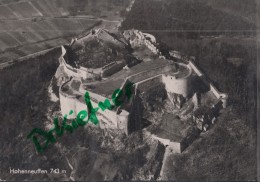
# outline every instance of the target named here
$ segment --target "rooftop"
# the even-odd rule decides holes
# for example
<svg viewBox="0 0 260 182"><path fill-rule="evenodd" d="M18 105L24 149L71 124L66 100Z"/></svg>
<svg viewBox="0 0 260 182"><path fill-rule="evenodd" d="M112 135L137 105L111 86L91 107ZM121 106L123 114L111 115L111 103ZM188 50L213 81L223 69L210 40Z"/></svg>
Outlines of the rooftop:
<svg viewBox="0 0 260 182"><path fill-rule="evenodd" d="M178 65L176 69L177 69L177 72L170 72L168 73L176 78L176 79L181 78L188 76L191 72L191 70L185 66L183 65Z"/></svg>
<svg viewBox="0 0 260 182"><path fill-rule="evenodd" d="M100 81L89 84L87 85L91 85L91 91L104 96L110 98L114 91L118 88L120 88L125 79L130 76L146 71L149 72L149 75L143 75L137 76L133 79L129 80L135 83L136 83L145 79L151 77L158 75L158 74L159 73L151 71L157 68L162 67L171 66L166 60L160 59L156 59L156 60L148 62L143 62L132 67L128 70L122 70L109 77L105 80ZM175 66L172 66L173 71L174 70Z"/></svg>
<svg viewBox="0 0 260 182"><path fill-rule="evenodd" d="M151 125L151 126L147 128L147 130L158 137L165 139L168 139L173 142L180 142L189 135L189 131L194 127L190 125L189 126L188 122L183 121L177 118L176 115L169 113L164 113L161 121L158 125Z"/></svg>

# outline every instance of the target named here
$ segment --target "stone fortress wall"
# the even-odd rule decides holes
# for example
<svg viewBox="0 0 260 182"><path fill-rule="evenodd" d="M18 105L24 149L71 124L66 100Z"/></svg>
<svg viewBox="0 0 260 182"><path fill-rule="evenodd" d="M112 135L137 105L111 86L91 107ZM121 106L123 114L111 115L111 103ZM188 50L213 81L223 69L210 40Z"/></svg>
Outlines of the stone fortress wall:
<svg viewBox="0 0 260 182"><path fill-rule="evenodd" d="M202 79L204 83L208 86L217 99L221 100L223 108L227 107L228 94L220 92L212 83L208 81L204 75L197 67L193 61L188 57L179 53L178 51L173 51L173 50L169 52L175 58L183 60L185 62L187 62L188 68L192 70L196 75ZM170 92L183 95L185 97L187 97L192 91L191 75L190 74L186 77L177 78L173 76L164 75L163 78L164 83L166 83L166 89ZM129 30L131 31L126 31L125 30L124 35L130 42L130 44L136 45L140 46L141 44L145 44L150 50L156 54L161 55L161 52L156 48L155 43L156 45L156 40L154 36L150 34L146 33L142 33L141 31L137 30ZM134 34L137 38L137 40L131 40L130 36L131 37Z"/></svg>
<svg viewBox="0 0 260 182"><path fill-rule="evenodd" d="M62 45L61 47L62 51L62 55L59 59L60 63L64 66L64 69L69 76L71 76L85 79L89 79L97 77L107 77L115 73L123 68L126 64L124 61L119 61L110 63L106 65L101 68L95 69L87 68L80 66L78 67L80 68L74 68L68 64L67 65L66 58L66 50ZM79 39L74 39L72 40L70 45L74 44L76 42L82 45L84 41L86 41L90 36L99 38L103 40L110 41L119 46L126 46L125 42L119 41L118 42L115 38L111 38L111 37L108 33L108 32L102 29L97 29L96 31L92 30L91 33L87 34L86 36Z"/></svg>
<svg viewBox="0 0 260 182"><path fill-rule="evenodd" d="M129 77L128 78L130 81L135 83L141 81L139 80L144 80L157 75L162 74L166 72L168 72L172 70L171 66L167 65L168 66L163 66L157 67L148 71L143 71L136 74L132 75Z"/></svg>
<svg viewBox="0 0 260 182"><path fill-rule="evenodd" d="M226 108L227 94L219 92L211 83L206 80L204 75L197 67L192 60L188 60L188 64L178 63L174 63L186 70L185 74L177 73L170 73L172 69L171 65L164 66L160 66L148 71L144 71L130 76L126 78L121 87L123 91L125 86L129 81L134 83L135 92L130 100L130 109L123 108L125 106L120 106L115 110L108 110L102 111L100 108L97 113L97 116L99 120L99 127L104 128L118 129L122 130L127 134L140 127L141 114L139 109L140 105L140 99L137 93L142 92L153 86L160 83L165 83L166 92L181 95L185 98L193 94L192 79L193 75L192 73L201 78L209 87L216 97L223 102L223 107ZM68 114L71 110L75 111L67 118L75 118L78 112L82 110L87 110L87 107L84 101L85 90L81 84L78 95L69 95L62 91L63 86L72 80L69 80L60 87L60 97L61 111L63 115ZM69 76L77 78L93 78L95 75L94 70L90 71L86 68L82 68L76 69L67 64L64 58L66 51L62 45L62 54L59 60L64 69L64 72ZM139 45L144 43L150 50L159 55L161 54L157 48L155 49L156 40L151 34L144 34L136 30L133 31L138 39L130 43ZM106 98L90 91L88 91L94 108L97 107L99 102L104 102ZM103 72L103 76L110 75L116 72L123 67L122 65L116 69L112 66L116 63L111 63L102 68L105 72ZM173 147L174 151L179 153L183 150L183 146L182 142L161 141L167 143ZM175 58L179 59L184 57L175 53ZM111 70L107 72L106 69ZM111 104L113 102L109 99Z"/></svg>
<svg viewBox="0 0 260 182"><path fill-rule="evenodd" d="M161 83L162 83L162 74L161 74L151 77L148 78L139 82L135 83L135 87L136 85L135 90L136 90L135 92L137 93L137 90L141 92L143 92L149 89L150 88L155 86Z"/></svg>
<svg viewBox="0 0 260 182"><path fill-rule="evenodd" d="M59 58L60 66L62 66L64 71L69 77L78 78L88 79L97 77L98 76L103 77L109 76L113 74L121 69L125 66L125 63L111 63L105 66L100 69L91 69L82 67L74 68L66 62L66 49L61 45L61 55ZM80 93L77 95L72 94L68 94L62 90L65 85L72 80L71 79L64 83L60 88L59 96L60 94L61 113L64 115L68 115L68 119L74 119L81 110L87 110L86 104L84 100L85 89L82 87L83 85L80 86ZM123 129L127 128L128 118L129 113L123 109L119 114L117 111L107 109L103 112L100 108L97 113L97 116L100 122L99 125L102 128L116 128ZM104 102L106 98L100 95L94 93L90 91L89 92L93 107L98 107L98 102ZM93 36L98 36L101 30L97 30ZM71 110L75 111L70 115L69 114ZM82 41L75 39L72 43L76 41ZM108 38L103 36L103 40ZM82 39L86 39L86 37L82 37ZM92 36L90 34L86 36ZM112 103L111 99L109 103ZM81 99L78 98L81 97Z"/></svg>
<svg viewBox="0 0 260 182"><path fill-rule="evenodd" d="M61 47L61 51L62 53L60 57L59 58L60 65L63 66L64 71L69 77L73 77L86 79L89 78L93 78L98 75L100 74L100 70L98 73L98 69L88 69L83 67L75 68L68 64L65 59L66 55L66 50L62 45Z"/></svg>
<svg viewBox="0 0 260 182"><path fill-rule="evenodd" d="M125 62L121 61L119 62L113 62L109 64L104 66L103 68L102 66L101 77L106 77L110 76L119 71L126 65Z"/></svg>
<svg viewBox="0 0 260 182"><path fill-rule="evenodd" d="M129 31L125 31L123 34L126 39L129 40L130 44L134 46L139 46L143 44L145 45L155 54L161 55L161 53L157 47L156 46L156 39L153 35L146 33L142 33L141 31L137 30L131 30ZM133 36L134 34L137 38L138 39L131 40L131 38L129 37Z"/></svg>
<svg viewBox="0 0 260 182"><path fill-rule="evenodd" d="M175 63L177 64L182 67L183 67L188 70L188 74L187 74L183 76L178 76L177 72L174 76L174 74L171 75L165 74L162 75L162 80L166 87L167 92L172 93L179 94L185 97L189 96L192 92L192 82L191 84L192 76L192 69L193 69L191 65L187 65L180 63ZM160 55L160 58L166 59L165 58L160 51L156 46L156 39L153 35L146 33L142 33L141 31L137 30L128 30L130 31L125 31L123 35L124 35L126 39L130 41L130 44L134 46L139 46L143 44L147 46L152 52L158 55ZM140 77L142 75L146 80L146 76L142 73L140 73ZM133 41L131 38L134 34L136 38ZM167 72L166 69L165 71L160 74ZM196 68L195 64L194 67Z"/></svg>
<svg viewBox="0 0 260 182"><path fill-rule="evenodd" d="M128 133L129 133L128 128L131 128L131 125L137 125L139 119L135 118L141 116L136 109L135 103L132 103L132 107L133 109L128 112L124 108L120 107L117 111L113 110L108 110L103 111L99 110L97 116L100 122L100 127L103 128L121 129ZM151 87L156 85L160 83L164 83L166 85L170 84L173 85L175 84L175 80L169 80L162 79L167 76L163 73L171 71L171 69L168 65L163 67L159 67L154 69L154 71L145 71L131 76L126 78L122 85L120 89L123 90L127 82L134 82L135 93L133 94L133 98L132 102L136 102L136 96L137 90L144 91ZM76 118L77 113L83 110L87 110L87 107L84 101L78 99L76 95L69 95L62 91L63 86L67 84L70 80L63 84L60 88L60 95L61 111L63 115L67 114L70 120ZM90 95L91 100L93 104L93 107L98 107L98 102L104 102L106 98L90 91L88 91ZM181 85L185 85L185 87L188 87L188 82L184 81ZM81 87L81 95L84 95L85 90ZM72 109L74 114L68 115L68 114ZM172 90L166 88L167 92L172 92ZM134 112L134 118L129 115ZM186 95L186 90L185 92L177 92ZM121 114L117 114L119 109ZM140 79L142 81L136 81ZM113 102L110 100L111 104Z"/></svg>
<svg viewBox="0 0 260 182"><path fill-rule="evenodd" d="M61 111L62 115L68 115L68 119L75 119L77 115L80 111L84 110L88 111L87 105L86 104L84 100L84 97L85 91L78 94L72 95L74 94L67 94L67 93L63 91L63 86L72 80L70 80L66 82L60 87L59 95L60 99ZM97 112L97 116L99 121L99 126L100 128L123 129L121 125L126 126L128 121L128 117L129 113L125 110L120 113L114 110L110 110L106 109L104 112L100 108ZM93 108L97 108L99 102L104 102L106 98L98 94L96 94L88 90ZM70 116L69 114L72 109L73 112ZM113 102L109 99L111 104Z"/></svg>
<svg viewBox="0 0 260 182"><path fill-rule="evenodd" d="M199 70L193 62L192 60L189 60L189 66L191 67L198 77L200 77L203 81L209 88L215 96L215 97L221 101L222 101L222 107L225 108L227 107L228 94L220 92L212 83L208 81L204 74Z"/></svg>
<svg viewBox="0 0 260 182"><path fill-rule="evenodd" d="M215 97L221 101L222 101L222 107L225 108L227 107L228 94L220 92L205 76L203 72L196 66L192 59L187 57L187 56L181 54L177 51L170 51L170 55L175 58L180 59L186 62L187 62L188 65L199 78L204 82L206 86L208 86L210 90L215 96Z"/></svg>
<svg viewBox="0 0 260 182"><path fill-rule="evenodd" d="M173 153L181 153L183 150L183 146L182 142L175 142L171 141L168 139L161 138L156 136L157 135L152 135L152 139L153 138L159 141L165 146L170 146L171 149Z"/></svg>
<svg viewBox="0 0 260 182"><path fill-rule="evenodd" d="M111 75L122 69L125 65L125 63L123 62L114 62L104 66L100 69L101 68L96 69L86 68L81 66L78 68L74 68L67 63L65 59L66 53L65 47L61 46L62 51L62 55L59 59L60 64L62 65L65 72L70 76L79 78L88 79L99 77L106 77Z"/></svg>
<svg viewBox="0 0 260 182"><path fill-rule="evenodd" d="M63 86L65 85L72 80L72 77L70 77L70 79L65 82L60 86L59 90L59 94L60 102L61 112L63 116L66 115L68 115L68 119L75 118L75 112L73 112L70 116L69 114L71 110L75 111L76 107L76 102L74 102L78 99L76 99L76 95L66 94L67 93L63 91Z"/></svg>

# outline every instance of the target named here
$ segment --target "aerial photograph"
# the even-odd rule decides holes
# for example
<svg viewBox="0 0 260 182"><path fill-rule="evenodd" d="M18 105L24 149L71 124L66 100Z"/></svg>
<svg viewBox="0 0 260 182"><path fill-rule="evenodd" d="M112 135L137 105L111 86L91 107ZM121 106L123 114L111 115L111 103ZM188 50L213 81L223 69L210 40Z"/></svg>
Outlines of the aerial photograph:
<svg viewBox="0 0 260 182"><path fill-rule="evenodd" d="M260 127L257 123L259 108L258 87L260 71L257 71L260 52L260 2L256 0L0 0L0 163L0 181L198 181L202 182L219 181L260 181L260 152L257 138Z"/></svg>

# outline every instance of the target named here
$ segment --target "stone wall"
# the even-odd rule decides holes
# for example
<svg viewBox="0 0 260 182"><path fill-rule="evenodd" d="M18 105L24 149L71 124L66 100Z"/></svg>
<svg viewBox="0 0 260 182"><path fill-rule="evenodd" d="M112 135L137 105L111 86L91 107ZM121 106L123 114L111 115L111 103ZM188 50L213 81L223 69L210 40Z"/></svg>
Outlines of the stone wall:
<svg viewBox="0 0 260 182"><path fill-rule="evenodd" d="M122 129L127 135L129 134L128 129L128 125L130 121L130 113L124 110L121 110L120 114L119 112L117 116L117 122L118 120L117 125L118 123L117 127L118 129Z"/></svg>
<svg viewBox="0 0 260 182"><path fill-rule="evenodd" d="M141 80L144 80L148 78L153 77L157 75L162 74L166 72L171 71L172 69L170 65L166 65L168 66L158 67L148 71L144 71L140 73L133 75L127 78L132 82L137 82Z"/></svg>
<svg viewBox="0 0 260 182"><path fill-rule="evenodd" d="M70 115L69 114L71 110L76 111L76 100L77 100L75 96L72 96L66 95L60 91L59 94L60 102L61 112L63 116L68 115L68 119L71 119L76 118L76 113L74 112L72 113L74 114Z"/></svg>
<svg viewBox="0 0 260 182"><path fill-rule="evenodd" d="M62 53L60 57L59 56L59 61L61 65L62 65L65 73L69 76L81 78L85 79L92 78L96 78L101 76L101 69L89 69L84 67L74 68L70 65L66 63L65 57L66 55L66 49L62 46L61 45Z"/></svg>
<svg viewBox="0 0 260 182"><path fill-rule="evenodd" d="M103 112L100 108L97 112L97 117L99 121L99 127L102 128L122 129L122 130L126 131L129 120L129 112L122 109L120 110L122 111L115 110L111 110L107 109ZM66 94L66 93L62 91L64 85L68 83L70 80L69 81L64 83L60 88L59 94L60 98L61 112L63 116L68 114L68 119L74 119L80 111L84 110L88 111L87 105L86 104L84 100L84 92L83 94L78 96ZM104 102L106 98L100 95L94 93L90 91L88 91L89 93L92 105L95 108L97 108L99 102ZM69 114L72 109L73 112L70 116ZM110 103L113 104L113 103L110 99Z"/></svg>
<svg viewBox="0 0 260 182"><path fill-rule="evenodd" d="M127 134L129 134L133 132L141 129L142 123L142 115L143 110L141 98L138 95L138 93L134 95L133 96L131 99L131 108L129 114L129 120L127 128Z"/></svg>
<svg viewBox="0 0 260 182"><path fill-rule="evenodd" d="M202 77L204 75L197 67L190 59L189 64L189 65L193 70L196 74L197 76Z"/></svg>
<svg viewBox="0 0 260 182"><path fill-rule="evenodd" d="M150 34L146 33L142 33L141 31L137 30L127 30L129 31L125 31L124 34L123 34L126 39L129 40L130 44L135 47L135 46L146 45L148 49L149 49L155 54L161 55L161 53L158 48L157 48L155 44L156 44L156 40L154 36ZM134 40L132 40L128 37L130 37L134 34L136 36ZM148 40L149 37L152 40Z"/></svg>
<svg viewBox="0 0 260 182"><path fill-rule="evenodd" d="M145 37L149 37L151 40L151 42L156 43L156 38L152 35L147 33L143 33L143 34Z"/></svg>
<svg viewBox="0 0 260 182"><path fill-rule="evenodd" d="M121 62L113 62L112 64L104 66L102 69L101 74L102 77L106 77L110 76L115 73L121 70L126 65L124 61L119 61Z"/></svg>
<svg viewBox="0 0 260 182"><path fill-rule="evenodd" d="M70 77L79 77L79 74L78 74L76 69L73 68L69 65L65 63L65 59L64 62L62 62L61 66L63 67L63 71ZM61 59L63 59L62 57Z"/></svg>
<svg viewBox="0 0 260 182"><path fill-rule="evenodd" d="M136 85L136 89L140 91L141 92L143 92L150 88L155 86L161 83L162 83L162 76L161 74L156 76L155 76L151 78L146 79L135 84Z"/></svg>
<svg viewBox="0 0 260 182"><path fill-rule="evenodd" d="M103 111L99 108L97 115L100 122L99 126L102 128L115 128L124 130L128 134L141 128L142 116L142 112L143 110L140 98L137 93L145 90L150 87L162 82L165 84L166 92L183 95L181 96L186 97L192 94L192 71L207 84L216 97L223 102L223 107L226 107L227 95L218 91L213 85L204 78L204 74L200 71L192 61L189 61L189 65L184 65L189 69L189 73L177 79L174 75L165 75L166 72L172 71L171 65L164 66L155 68L151 70L138 73L127 78L120 88L124 90L125 85L130 81L135 83L135 93L130 100L130 105L129 113L123 106L118 107L116 111L107 109ZM87 110L87 106L84 102L84 93L82 93L81 99L66 94L60 91L61 110L63 115L68 115L71 109L75 112L68 117L71 118L75 118L78 112L82 110ZM66 51L62 45L62 54L59 60L65 71L68 75L73 77L90 78L97 76L98 71L96 70L89 71L89 69L81 67L77 69L67 64L64 58ZM134 42L138 44L144 44L152 51L157 54L161 54L156 47L150 40L147 40L142 32L135 30L133 32L136 36L135 41ZM123 61L119 63L115 63L105 66L100 71L100 75L104 76L109 76L122 69L125 64ZM89 91L89 92L93 107L98 107L98 102L104 102L106 98L102 96ZM176 152L180 153L183 149L182 143L166 141L162 138L162 143L165 142Z"/></svg>
<svg viewBox="0 0 260 182"><path fill-rule="evenodd" d="M172 151L174 153L180 153L182 152L182 148L183 148L181 143L179 142L172 142L168 139L161 138L155 135L152 135L152 139L153 138L161 142L164 146L168 146Z"/></svg>
<svg viewBox="0 0 260 182"><path fill-rule="evenodd" d="M227 103L228 95L225 93L220 92L213 84L206 79L204 75L190 59L189 63L190 67L191 67L198 77L200 77L205 84L209 87L210 91L214 94L216 98L221 100L222 102L223 109L227 107Z"/></svg>
<svg viewBox="0 0 260 182"><path fill-rule="evenodd" d="M227 103L228 95L224 93L219 92L214 85L210 83L210 89L217 98L222 101L222 105L224 109L225 108L227 107Z"/></svg>

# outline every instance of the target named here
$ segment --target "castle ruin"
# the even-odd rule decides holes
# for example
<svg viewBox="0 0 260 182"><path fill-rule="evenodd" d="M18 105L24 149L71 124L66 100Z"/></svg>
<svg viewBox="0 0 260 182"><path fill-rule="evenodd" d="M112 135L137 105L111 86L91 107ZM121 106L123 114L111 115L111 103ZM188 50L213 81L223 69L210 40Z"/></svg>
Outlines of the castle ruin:
<svg viewBox="0 0 260 182"><path fill-rule="evenodd" d="M107 98L112 102L112 95L114 91L119 88L123 90L128 83L133 83L132 96L128 101L119 106L103 111L98 109L97 114L100 128L107 128L120 130L126 133L127 135L136 130L141 129L142 116L141 101L143 99L139 96L143 93L149 94L149 89L158 85L163 84L167 93L167 96L175 108L181 109L188 100L192 100L194 107L191 117L197 125L198 130L207 130L210 124L214 123L216 119L215 112L227 106L227 94L219 92L213 84L209 82L203 73L198 69L193 60L185 58L182 62L183 56L176 51L171 51L171 59L161 53L158 47L158 43L153 35L136 30L128 30L123 32L123 34L109 32L103 29L92 30L85 36L78 39L73 39L69 45L61 46L61 55L59 58L60 65L58 69L62 72L61 82L59 92L61 111L62 115L68 115L69 119L74 119L81 110L88 110L84 100L84 94L88 90L93 107L98 107L98 102L104 102ZM176 141L161 139L160 141L172 146L178 152L182 152L186 146L187 137ZM202 91L197 85L202 84L206 87L206 91ZM153 135L157 139L161 137ZM71 110L75 111L69 115ZM127 101L127 98L122 99Z"/></svg>

